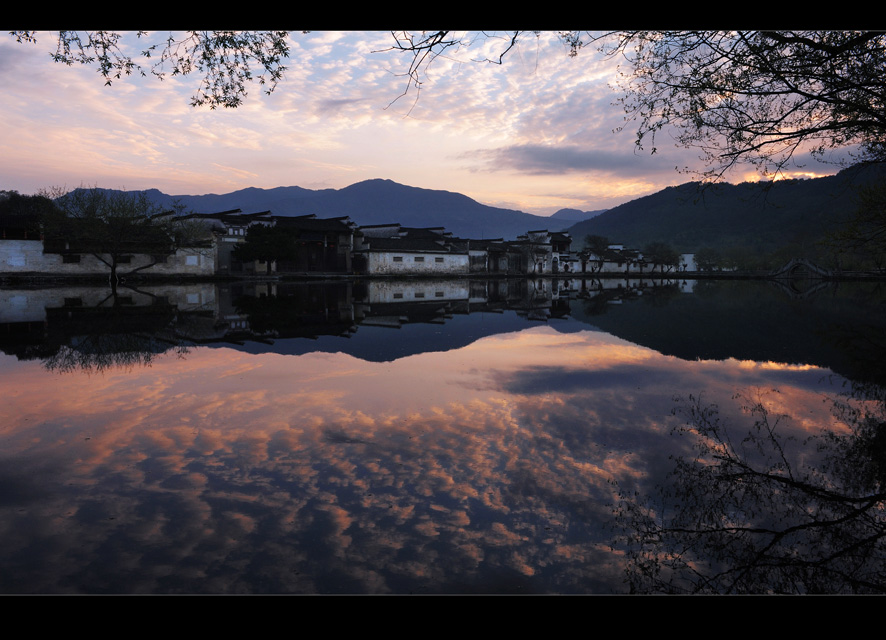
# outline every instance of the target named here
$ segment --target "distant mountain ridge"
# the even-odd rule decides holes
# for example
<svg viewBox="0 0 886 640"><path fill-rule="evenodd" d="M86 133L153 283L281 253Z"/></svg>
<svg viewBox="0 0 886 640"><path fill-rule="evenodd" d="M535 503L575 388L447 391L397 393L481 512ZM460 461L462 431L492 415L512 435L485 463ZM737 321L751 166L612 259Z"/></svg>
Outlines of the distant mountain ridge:
<svg viewBox="0 0 886 640"><path fill-rule="evenodd" d="M214 213L239 208L245 213L268 211L281 216L314 214L320 218L347 216L360 226L397 223L409 227L443 227L458 237L481 239L499 238L512 239L530 230L569 231L574 239L573 248L579 248L586 235L601 235L635 249L660 240L683 252L694 252L703 247L719 248L739 247L758 252L770 252L787 246L814 246L852 213L857 186L886 179L886 167L856 166L823 178L756 183L702 185L691 182L668 188L607 210L583 212L575 209L562 209L550 217L484 205L460 193L407 186L385 179L365 180L340 189L313 190L295 186L266 189L252 187L225 194L172 196L151 188L146 193L151 200L167 210L176 202L197 213ZM581 223L573 220L587 216Z"/></svg>
<svg viewBox="0 0 886 640"><path fill-rule="evenodd" d="M575 241L574 248L587 235L603 235L614 242L637 248L656 241L666 242L682 252L694 252L703 247L720 249L740 247L759 252L771 252L788 246L812 248L850 216L855 208L855 196L858 187L886 179L886 168L874 165L849 167L835 175L811 179L781 180L769 183L749 182L736 185L725 183L704 186L693 182L678 185L615 207L589 220L572 225L568 229Z"/></svg>
<svg viewBox="0 0 886 640"><path fill-rule="evenodd" d="M582 211L575 209L565 208L559 210L550 216L551 219L570 221L576 222L590 219L607 211L607 209L590 211Z"/></svg>
<svg viewBox="0 0 886 640"><path fill-rule="evenodd" d="M498 238L511 239L530 230L546 229L553 231L565 229L569 221L484 205L462 194L407 186L386 179L371 179L340 189L311 190L295 186L269 189L248 188L225 194L171 196L154 189L147 191L148 198L162 207L169 208L177 201L197 213L211 213L240 208L245 214L270 210L274 215L291 216L314 214L321 218L347 216L361 226L396 223L409 227L442 227L460 237L480 239Z"/></svg>

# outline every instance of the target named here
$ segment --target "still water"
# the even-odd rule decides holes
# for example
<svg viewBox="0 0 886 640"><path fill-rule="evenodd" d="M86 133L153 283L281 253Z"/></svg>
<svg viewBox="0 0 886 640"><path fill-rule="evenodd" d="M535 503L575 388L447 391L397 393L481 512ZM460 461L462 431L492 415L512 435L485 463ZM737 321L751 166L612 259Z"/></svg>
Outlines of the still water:
<svg viewBox="0 0 886 640"><path fill-rule="evenodd" d="M763 282L460 280L309 283L201 284L122 290L117 299L101 288L0 289L0 593L403 593L882 592L886 583L883 544L886 473L884 288L874 282L792 287Z"/></svg>

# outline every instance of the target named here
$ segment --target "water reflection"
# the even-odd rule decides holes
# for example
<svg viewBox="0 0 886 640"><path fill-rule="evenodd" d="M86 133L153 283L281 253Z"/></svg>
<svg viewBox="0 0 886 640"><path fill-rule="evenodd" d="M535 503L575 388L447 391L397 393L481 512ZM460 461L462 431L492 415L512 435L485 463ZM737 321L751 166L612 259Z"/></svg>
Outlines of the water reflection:
<svg viewBox="0 0 886 640"><path fill-rule="evenodd" d="M810 334L803 360L743 359L741 336L730 358L715 360L667 353L690 344L695 322L730 316L734 306L716 312L702 294L679 293L682 285L597 287L592 283L495 281L427 284L424 301L394 282L378 289L356 282L268 287L250 300L237 286L154 290L145 310L161 299L175 311L152 319L176 345L190 346L185 356L152 345L150 365L47 372L44 362L62 347L77 350L99 321L80 322L64 300L77 297L88 307L90 291L41 292L39 300L4 290L7 331L0 365L3 472L0 476L0 590L5 592L224 593L603 593L629 591L631 547L610 547L619 491L653 496L675 467L669 455L691 460L694 441L670 436L686 420L673 413L675 397L701 393L706 404L718 404L722 420L744 420L734 390L772 389L767 410L794 417L779 433L802 438L840 431L832 410L845 381L823 366L827 361L851 371L846 351ZM844 310L830 298L819 317L853 324L859 305ZM708 340L710 332L698 331L698 350L728 349ZM745 302L747 307L770 295L758 287ZM41 352L43 360L16 357Z"/></svg>
<svg viewBox="0 0 886 640"><path fill-rule="evenodd" d="M884 443L886 416L882 387L871 397L869 387L866 392L834 402L836 427L800 435L790 424L792 415L775 413L771 393L742 397L745 422L739 426L722 419L718 407L690 396L680 409L687 421L679 431L690 438L695 449L691 456L678 456L673 474L649 496L623 493L617 512L628 555L627 573L632 592L745 594L768 593L886 593L886 520L884 516Z"/></svg>

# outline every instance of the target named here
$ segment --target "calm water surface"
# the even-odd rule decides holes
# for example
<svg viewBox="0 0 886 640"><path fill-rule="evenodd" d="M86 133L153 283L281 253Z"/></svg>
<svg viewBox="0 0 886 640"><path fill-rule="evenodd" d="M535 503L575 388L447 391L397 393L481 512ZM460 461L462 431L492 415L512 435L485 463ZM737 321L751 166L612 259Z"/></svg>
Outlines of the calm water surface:
<svg viewBox="0 0 886 640"><path fill-rule="evenodd" d="M404 282L146 287L114 300L103 289L0 289L0 389L0 592L13 593L619 593L634 591L878 591L883 582L881 462L886 463L876 427L883 413L884 294L870 283L798 291L761 282L522 282ZM731 567L783 544L779 568L734 574ZM843 516L827 511L842 497L865 519L844 530L826 526ZM756 526L780 533L755 541L745 531ZM688 520L709 529L681 538ZM797 528L810 513L819 524ZM822 490L837 496L821 507Z"/></svg>

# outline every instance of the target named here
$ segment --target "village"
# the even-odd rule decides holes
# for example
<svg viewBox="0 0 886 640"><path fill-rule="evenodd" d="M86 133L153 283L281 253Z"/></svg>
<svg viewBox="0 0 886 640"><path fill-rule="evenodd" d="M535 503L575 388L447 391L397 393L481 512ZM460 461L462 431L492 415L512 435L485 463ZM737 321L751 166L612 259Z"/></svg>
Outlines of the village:
<svg viewBox="0 0 886 640"><path fill-rule="evenodd" d="M51 235L24 218L13 215L0 216L0 274L7 276L59 276L82 277L107 276L112 262L117 275L212 278L217 277L347 276L409 276L452 277L481 275L514 276L637 275L693 271L691 253L661 264L638 251L614 244L595 252L577 244L567 231L530 230L513 240L457 238L441 227L417 228L395 224L359 226L347 216L322 219L314 215L282 216L269 212L243 213L240 209L216 213L192 213L176 217L175 221L201 230L184 242L167 242L155 232L126 238L110 249L81 234ZM261 229L273 237L291 239L284 249L269 250L255 245Z"/></svg>

